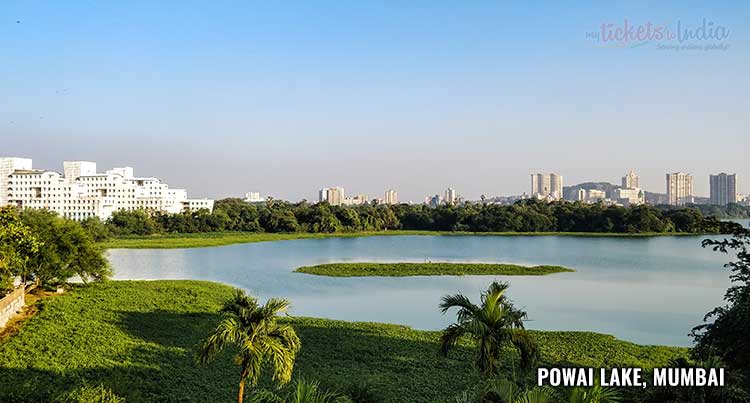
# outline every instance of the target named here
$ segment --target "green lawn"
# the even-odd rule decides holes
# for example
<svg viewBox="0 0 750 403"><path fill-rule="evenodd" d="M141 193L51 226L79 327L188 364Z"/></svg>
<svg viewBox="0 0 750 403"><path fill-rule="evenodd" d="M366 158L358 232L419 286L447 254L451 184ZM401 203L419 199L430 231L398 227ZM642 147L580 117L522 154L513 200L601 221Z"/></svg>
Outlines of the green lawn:
<svg viewBox="0 0 750 403"><path fill-rule="evenodd" d="M482 232L478 233L468 232L394 230L388 231L326 234L322 233L258 233L236 232L170 234L119 237L100 243L102 247L110 249L117 248L152 249L186 248L220 246L241 243L246 243L315 238L346 237L386 236L411 235L428 235L463 236L468 235L491 236L569 236L592 237L643 237L666 236L687 236L700 234L678 233L601 233L579 232Z"/></svg>
<svg viewBox="0 0 750 403"><path fill-rule="evenodd" d="M335 263L298 267L295 272L334 277L386 276L396 277L409 276L444 275L543 275L562 272L574 272L574 270L560 266L543 265L537 266L526 266L510 264L482 263L448 263L444 262L426 263L374 263L364 262L362 263Z"/></svg>
<svg viewBox="0 0 750 403"><path fill-rule="evenodd" d="M62 296L54 296L40 301L40 312L25 323L18 334L0 343L0 402L49 401L61 394L84 385L104 385L129 402L232 402L235 398L238 371L227 354L207 368L196 366L193 360L194 348L217 322L220 303L230 295L230 287L216 283L193 281L113 281L79 288ZM295 368L296 372L330 387L344 389L350 384L364 380L375 386L386 402L415 401L433 402L451 397L476 382L477 377L472 367L472 348L464 343L448 359L437 355L438 332L418 331L402 326L372 323L356 323L310 318L290 318L302 341L302 348ZM666 364L669 358L686 354L686 349L660 346L640 346L605 335L583 332L533 332L541 347L544 361L547 365L620 366L654 367Z"/></svg>

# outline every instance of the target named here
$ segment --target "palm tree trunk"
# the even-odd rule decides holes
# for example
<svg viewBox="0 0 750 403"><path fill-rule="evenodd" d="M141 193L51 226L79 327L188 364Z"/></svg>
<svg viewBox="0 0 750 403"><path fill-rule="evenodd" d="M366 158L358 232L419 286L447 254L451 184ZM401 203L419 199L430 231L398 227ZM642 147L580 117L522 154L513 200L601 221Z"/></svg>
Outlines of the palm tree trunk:
<svg viewBox="0 0 750 403"><path fill-rule="evenodd" d="M243 377L239 384L239 390L238 399L238 403L243 403L244 393L245 380Z"/></svg>
<svg viewBox="0 0 750 403"><path fill-rule="evenodd" d="M245 367L243 367L241 373L241 377L239 385L238 399L238 403L243 403L244 395L245 382L248 374L248 369Z"/></svg>

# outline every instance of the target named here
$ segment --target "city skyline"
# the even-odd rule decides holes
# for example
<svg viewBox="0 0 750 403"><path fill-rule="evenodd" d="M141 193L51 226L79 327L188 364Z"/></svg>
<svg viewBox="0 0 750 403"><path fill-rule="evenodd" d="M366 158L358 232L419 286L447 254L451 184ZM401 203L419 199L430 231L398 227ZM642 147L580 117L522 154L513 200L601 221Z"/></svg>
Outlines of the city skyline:
<svg viewBox="0 0 750 403"><path fill-rule="evenodd" d="M706 7L699 2L603 4L547 4L543 15L525 3L397 4L334 3L285 5L215 2L209 7L136 1L99 7L83 2L38 3L11 0L4 3L0 27L0 74L6 78L0 100L0 135L3 139L3 154L33 157L37 165L52 170L60 159L94 159L107 166L135 165L199 196L218 198L254 189L289 200L316 200L316 187L335 184L373 196L390 187L400 191L400 200L418 200L452 186L470 200L485 194L520 194L527 190L529 172L559 172L568 184L605 180L615 185L630 167L640 172L642 188L663 193L664 172L692 172L697 195L709 195L708 174L723 172L737 173L740 192L750 190L750 168L746 162L750 77L746 74L750 33L741 29L750 15L750 4ZM585 36L605 22L621 23L624 17L636 23L680 20L691 27L705 19L730 28L729 48L722 51L669 52L650 44L633 48L601 49Z"/></svg>
<svg viewBox="0 0 750 403"><path fill-rule="evenodd" d="M331 197L335 200L333 204L343 204L352 203L351 198L345 197L344 189L354 189L354 204L361 203L356 198L368 200L379 199L387 202L389 192L393 192L393 196L400 202L406 203L410 202L419 203L426 198L430 199L436 193L443 199L448 200L447 193L451 192L457 198L464 200L480 200L482 195L489 198L527 195L528 197L543 196L533 190L534 186L544 186L534 181L540 181L542 177L547 177L547 183L552 178L558 177L560 188L570 187L589 182L607 182L619 188L627 188L626 183L639 185L641 177L640 172L631 168L620 177L621 184L614 180L584 180L573 183L562 183L564 175L558 173L542 174L532 173L532 189L530 190L527 182L526 189L518 193L502 192L496 193L482 192L476 197L468 197L456 187L448 185L441 190L437 189L419 197L406 199L399 198L396 194L413 193L408 189L397 189L387 186L382 190L373 189L363 190L355 185L349 186L342 185L338 186L317 188L314 197L304 197L296 199L288 198L262 191L268 197L294 202L302 200L313 201L322 201ZM235 193L212 196L199 195L202 198L218 199L227 198L240 198L254 202L265 200L258 188L250 186L246 189L237 189ZM96 171L96 163L85 161L71 161L76 163L93 164L87 170L86 165L74 172L68 172L67 164L71 162L66 160L62 173L59 169L40 167L35 163L33 168L58 173L65 177L74 177L80 174L91 174L91 170ZM732 188L740 195L750 197L750 192L739 187L736 174L731 172ZM695 190L696 176L689 172L685 172L691 179L690 188L694 190L690 196L701 198L710 198L710 193L706 195L698 194ZM652 189L636 186L638 190L668 195L668 181L667 186L663 185L661 189ZM0 156L0 159L11 159L32 160L33 158L13 156ZM716 174L708 173L706 181L710 183ZM158 174L153 177L165 182L171 182ZM667 178L673 174L684 172L666 172ZM379 195L385 195L369 198L368 194ZM305 189L315 186L308 184ZM334 192L336 196L331 196L330 192ZM125 166L131 170L130 175L132 175L132 168ZM335 180L331 183L340 183ZM554 193L555 189L549 189ZM113 168L117 170L124 168Z"/></svg>

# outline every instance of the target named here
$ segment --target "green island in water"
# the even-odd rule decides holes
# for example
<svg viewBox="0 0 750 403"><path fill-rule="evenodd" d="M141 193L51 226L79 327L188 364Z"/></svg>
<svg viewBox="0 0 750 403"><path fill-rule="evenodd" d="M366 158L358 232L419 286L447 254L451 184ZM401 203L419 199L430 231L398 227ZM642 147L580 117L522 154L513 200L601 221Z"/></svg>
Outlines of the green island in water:
<svg viewBox="0 0 750 403"><path fill-rule="evenodd" d="M224 354L206 368L195 364L196 347L216 326L220 319L219 309L232 294L232 288L223 284L200 281L108 281L77 286L64 294L44 298L35 303L36 314L19 324L10 326L13 336L0 334L0 401L52 401L92 385L104 385L127 402L236 402L238 370L230 354ZM349 322L319 318L289 317L281 320L293 326L303 345L294 364L295 377L306 377L338 390L345 390L357 382L368 382L377 392L383 402L413 401L420 402L445 401L478 383L480 374L473 368L476 348L470 340L462 339L448 357L438 355L441 332L416 330L405 326L365 322ZM623 367L655 368L667 365L670 359L687 356L687 348L639 345L598 333L574 331L530 331L530 335L539 345L541 356L540 366ZM512 373L512 364L518 362L517 354L509 349L503 351L503 373ZM265 375L258 387L273 388L275 384Z"/></svg>
<svg viewBox="0 0 750 403"><path fill-rule="evenodd" d="M440 276L487 275L544 275L563 272L574 272L575 270L560 266L548 265L528 266L499 263L460 263L438 262L410 263L406 262L392 263L354 262L350 263L333 263L299 267L294 272L333 277L354 277L377 276L399 277L412 276Z"/></svg>

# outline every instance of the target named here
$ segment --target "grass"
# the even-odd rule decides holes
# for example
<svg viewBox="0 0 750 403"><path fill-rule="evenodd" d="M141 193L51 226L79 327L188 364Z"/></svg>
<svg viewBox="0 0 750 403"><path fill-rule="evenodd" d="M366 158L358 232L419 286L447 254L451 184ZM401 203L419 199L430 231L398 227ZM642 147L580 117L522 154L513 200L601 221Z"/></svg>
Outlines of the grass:
<svg viewBox="0 0 750 403"><path fill-rule="evenodd" d="M63 394L103 386L130 402L230 402L235 400L238 368L232 364L229 353L208 367L196 366L193 359L195 346L218 322L217 310L231 292L230 287L215 283L195 281L112 281L77 288L63 295L45 298L37 303L38 313L16 328L18 333L0 343L0 401L25 402L50 401ZM440 332L415 330L403 326L373 323L357 323L311 318L290 318L300 337L303 345L295 366L296 375L317 380L329 387L343 389L356 382L367 381L386 402L412 401L431 402L444 400L475 384L478 378L472 366L473 348L464 342L447 359L436 354ZM642 346L618 340L611 336L585 332L531 332L540 343L544 365L619 366L653 367L665 365L670 358L686 355L686 349L660 346Z"/></svg>
<svg viewBox="0 0 750 403"><path fill-rule="evenodd" d="M574 272L574 270L560 266L543 265L537 266L526 266L510 264L484 263L459 263L432 262L428 263L335 263L298 267L295 272L334 277L386 276L395 277L437 275L452 275L456 276L469 275L544 275L562 272Z"/></svg>
<svg viewBox="0 0 750 403"><path fill-rule="evenodd" d="M394 230L387 231L343 233L258 233L236 232L199 233L177 234L161 234L145 236L127 236L114 238L100 243L102 247L109 249L120 248L145 249L159 249L204 247L221 246L234 244L302 239L314 239L335 237L339 238L352 237L417 235L438 236L464 236L468 235L483 236L568 236L591 237L644 237L667 236L688 236L701 234L683 233L604 233L582 232L460 232L438 231Z"/></svg>

